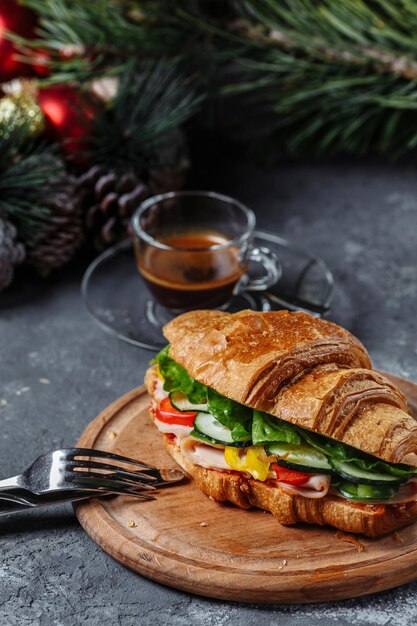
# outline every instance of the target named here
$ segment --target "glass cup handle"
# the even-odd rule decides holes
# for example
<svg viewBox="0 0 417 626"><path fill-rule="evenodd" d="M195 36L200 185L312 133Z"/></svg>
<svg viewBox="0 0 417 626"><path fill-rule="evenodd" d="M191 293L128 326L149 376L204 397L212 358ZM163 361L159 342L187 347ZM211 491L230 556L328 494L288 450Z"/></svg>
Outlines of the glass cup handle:
<svg viewBox="0 0 417 626"><path fill-rule="evenodd" d="M263 291L275 284L280 278L282 274L282 268L277 256L266 247L257 247L251 249L248 253L248 260L262 264L264 271L264 276L257 278L252 278L247 274L242 285L244 291Z"/></svg>

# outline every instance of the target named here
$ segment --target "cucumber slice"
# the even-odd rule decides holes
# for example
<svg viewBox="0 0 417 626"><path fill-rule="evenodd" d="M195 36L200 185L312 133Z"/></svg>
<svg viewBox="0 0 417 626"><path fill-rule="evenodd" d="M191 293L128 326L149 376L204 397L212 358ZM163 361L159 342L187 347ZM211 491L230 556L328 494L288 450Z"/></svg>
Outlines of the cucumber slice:
<svg viewBox="0 0 417 626"><path fill-rule="evenodd" d="M281 467L301 472L313 474L326 474L330 472L327 470L323 470L316 468L314 468L297 463L293 463L282 460L278 460L275 464L281 466Z"/></svg>
<svg viewBox="0 0 417 626"><path fill-rule="evenodd" d="M224 445L216 442L216 441L211 438L204 435L195 430L191 430L190 436L206 444L216 448L223 449L224 449Z"/></svg>
<svg viewBox="0 0 417 626"><path fill-rule="evenodd" d="M299 445L284 443L275 443L267 446L267 454L277 456L277 464L293 469L301 471L320 473L332 473L332 468L325 455L312 447L305 445Z"/></svg>
<svg viewBox="0 0 417 626"><path fill-rule="evenodd" d="M343 481L336 487L340 495L347 499L362 502L367 502L374 501L374 502L387 500L396 494L398 490L398 485L383 485L355 484Z"/></svg>
<svg viewBox="0 0 417 626"><path fill-rule="evenodd" d="M210 439L214 443L218 443L226 446L239 447L246 447L252 445L252 442L250 436L238 441L234 441L232 437L231 430L226 427L217 420L214 416L209 413L205 413L201 412L196 416L194 424L194 431Z"/></svg>
<svg viewBox="0 0 417 626"><path fill-rule="evenodd" d="M172 391L169 395L170 400L172 405L178 410L182 412L192 411L201 412L208 412L207 403L201 404L194 404L189 401L186 395L181 392L177 391Z"/></svg>
<svg viewBox="0 0 417 626"><path fill-rule="evenodd" d="M375 471L368 471L360 468L353 463L338 461L334 459L330 459L330 462L334 470L339 476L348 481L355 484L368 485L384 485L388 484L393 485L400 485L408 480L407 476L400 477L392 474Z"/></svg>

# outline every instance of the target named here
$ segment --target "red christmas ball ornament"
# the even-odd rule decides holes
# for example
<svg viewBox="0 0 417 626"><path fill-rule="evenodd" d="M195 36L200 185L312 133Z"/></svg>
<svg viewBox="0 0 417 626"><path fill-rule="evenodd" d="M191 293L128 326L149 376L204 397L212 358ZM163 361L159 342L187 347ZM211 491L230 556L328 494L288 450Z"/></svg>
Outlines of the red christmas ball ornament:
<svg viewBox="0 0 417 626"><path fill-rule="evenodd" d="M91 135L94 117L97 111L97 104L92 98L82 93L75 87L64 85L55 85L40 90L38 94L38 102L47 122L47 133L51 139L59 143L63 151L73 162L81 164L85 162L85 151L87 140Z"/></svg>
<svg viewBox="0 0 417 626"><path fill-rule="evenodd" d="M33 11L26 7L21 6L16 0L0 0L0 83L9 81L15 78L34 75L33 69L29 63L22 62L17 58L18 50L15 44L7 38L7 31L11 32L28 39L34 38L37 19L36 15Z"/></svg>

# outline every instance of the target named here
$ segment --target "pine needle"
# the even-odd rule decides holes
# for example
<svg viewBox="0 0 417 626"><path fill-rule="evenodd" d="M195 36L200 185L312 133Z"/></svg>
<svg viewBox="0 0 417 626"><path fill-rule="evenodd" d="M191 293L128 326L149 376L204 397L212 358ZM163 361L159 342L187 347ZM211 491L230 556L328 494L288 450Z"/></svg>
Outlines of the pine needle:
<svg viewBox="0 0 417 626"><path fill-rule="evenodd" d="M117 95L98 118L90 149L90 157L92 161L109 165L114 168L139 170L153 166L182 142L178 128L195 113L202 98L190 87L190 80L177 75L176 65L169 61L162 60L153 62L144 62L139 65L133 63L122 77Z"/></svg>
<svg viewBox="0 0 417 626"><path fill-rule="evenodd" d="M63 162L50 147L27 141L27 130L24 126L20 126L5 139L0 140L0 215L9 219L16 225L20 238L24 240L28 248L33 247L43 235L48 227L51 214L50 206L52 194L57 192L64 183L65 179L65 168Z"/></svg>

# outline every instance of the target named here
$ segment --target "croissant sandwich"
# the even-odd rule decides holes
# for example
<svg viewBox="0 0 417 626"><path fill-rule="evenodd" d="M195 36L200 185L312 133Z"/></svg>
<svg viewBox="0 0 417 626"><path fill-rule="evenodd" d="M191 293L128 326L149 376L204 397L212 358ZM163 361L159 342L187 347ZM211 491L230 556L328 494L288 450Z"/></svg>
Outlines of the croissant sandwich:
<svg viewBox="0 0 417 626"><path fill-rule="evenodd" d="M162 432L166 448L175 460L195 481L202 491L217 501L229 501L242 508L258 507L271 512L281 524L288 525L300 522L332 526L344 531L375 537L404 526L417 518L417 421L409 414L405 397L392 382L371 368L371 361L363 345L347 331L335 324L300 312L264 312L243 311L232 314L211 310L187 312L168 323L163 331L170 344L158 354L147 371L145 382L152 398L151 413L156 426Z"/></svg>

